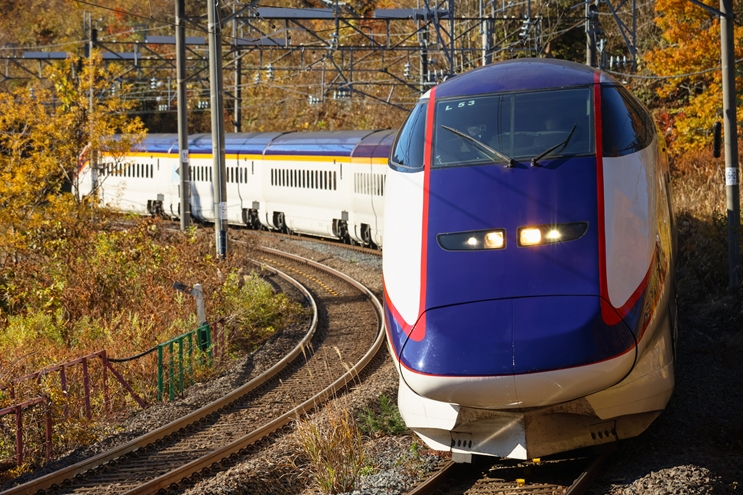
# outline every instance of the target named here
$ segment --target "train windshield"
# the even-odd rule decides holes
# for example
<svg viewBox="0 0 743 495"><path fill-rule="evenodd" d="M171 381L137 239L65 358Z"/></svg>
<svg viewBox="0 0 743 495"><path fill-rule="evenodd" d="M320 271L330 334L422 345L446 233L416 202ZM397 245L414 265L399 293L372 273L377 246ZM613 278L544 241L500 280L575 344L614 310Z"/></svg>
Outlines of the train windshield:
<svg viewBox="0 0 743 495"><path fill-rule="evenodd" d="M427 99L416 105L408 117L405 123L398 133L392 148L389 163L393 169L404 172L415 172L423 169L424 163L424 150L426 123Z"/></svg>
<svg viewBox="0 0 743 495"><path fill-rule="evenodd" d="M563 156L594 154L593 92L591 87L583 87L539 92L513 93L441 100L436 103L433 163L435 167L490 163L501 163L513 165L516 161L548 160Z"/></svg>

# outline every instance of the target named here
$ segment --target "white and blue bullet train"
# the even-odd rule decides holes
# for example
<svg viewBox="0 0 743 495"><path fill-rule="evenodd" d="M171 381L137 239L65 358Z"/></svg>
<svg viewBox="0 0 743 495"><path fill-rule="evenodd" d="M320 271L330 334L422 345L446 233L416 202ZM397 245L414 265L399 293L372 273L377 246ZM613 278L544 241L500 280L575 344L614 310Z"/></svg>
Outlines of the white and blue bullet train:
<svg viewBox="0 0 743 495"><path fill-rule="evenodd" d="M675 239L664 142L647 110L619 83L606 74L581 64L547 59L521 59L492 64L450 79L427 92L410 114L392 146L386 183L384 265L385 308L389 347L400 374L398 403L404 420L432 449L452 452L455 460L466 462L476 453L523 460L616 441L641 434L666 406L674 387L675 295L673 287Z"/></svg>
<svg viewBox="0 0 743 495"><path fill-rule="evenodd" d="M395 130L378 131L349 131L227 134L226 139L227 213L230 224L325 237L381 248L383 241L383 203L387 162ZM96 171L97 194L104 204L120 211L144 215L157 214L180 218L180 189L178 137L174 134L148 135L138 148L116 162L106 156ZM212 177L213 161L211 135L189 136L189 150L191 177L191 214L197 221L212 222L216 219ZM93 186L93 172L86 162L80 173L80 190L90 193Z"/></svg>

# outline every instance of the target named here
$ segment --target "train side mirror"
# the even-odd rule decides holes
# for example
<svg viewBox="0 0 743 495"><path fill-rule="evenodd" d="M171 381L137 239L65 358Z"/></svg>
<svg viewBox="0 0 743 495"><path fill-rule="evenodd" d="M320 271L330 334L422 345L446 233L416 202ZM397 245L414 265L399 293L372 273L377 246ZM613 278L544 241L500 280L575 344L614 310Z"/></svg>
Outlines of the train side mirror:
<svg viewBox="0 0 743 495"><path fill-rule="evenodd" d="M721 124L719 121L714 123L713 128L713 157L718 159L721 155Z"/></svg>

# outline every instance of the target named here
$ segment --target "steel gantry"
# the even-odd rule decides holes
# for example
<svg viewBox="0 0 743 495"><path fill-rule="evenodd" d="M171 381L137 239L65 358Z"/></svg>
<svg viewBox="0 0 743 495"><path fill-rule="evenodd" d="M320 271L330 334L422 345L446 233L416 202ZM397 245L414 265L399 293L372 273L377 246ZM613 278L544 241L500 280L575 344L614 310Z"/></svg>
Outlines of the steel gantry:
<svg viewBox="0 0 743 495"><path fill-rule="evenodd" d="M328 100L365 99L407 109L420 93L447 77L499 59L521 56L543 56L549 43L568 30L585 24L587 61L593 65L607 67L615 55L609 54L597 13L599 9L616 20L615 36L625 42L623 50L614 49L617 60L628 58L634 68L636 57L636 0L584 2L557 14L547 0L419 0L416 8L356 12L349 4L335 0L325 0L322 8L292 8L264 7L256 2L219 4L217 19L223 30L222 57L224 61L226 97L232 102L234 130L240 130L242 121L241 104L246 88L268 84L313 106ZM120 77L136 86L132 95L160 111L174 111L176 73L175 38L171 24L159 29L144 29L118 37L101 37L91 15L85 17L81 56L88 56L90 46L99 49L105 62L117 62L130 68ZM191 36L185 37L186 77L193 106L202 108L210 106L205 15L184 17L185 28ZM8 46L0 48L0 59L5 61L5 71L0 77L0 85L10 79L43 77L43 66L70 56L67 52L50 52ZM583 13L576 8L585 6L585 15L569 17L564 13Z"/></svg>

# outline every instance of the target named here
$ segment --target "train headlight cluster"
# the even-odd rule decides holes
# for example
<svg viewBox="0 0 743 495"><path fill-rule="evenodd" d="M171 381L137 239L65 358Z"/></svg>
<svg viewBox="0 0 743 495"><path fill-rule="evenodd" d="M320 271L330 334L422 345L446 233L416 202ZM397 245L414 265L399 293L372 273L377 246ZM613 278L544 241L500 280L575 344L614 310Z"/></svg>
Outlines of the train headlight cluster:
<svg viewBox="0 0 743 495"><path fill-rule="evenodd" d="M525 247L559 243L574 240L583 236L588 228L588 222L573 222L560 224L529 226L518 227L518 247ZM444 249L450 251L481 250L498 250L506 248L506 229L491 229L489 230L472 231L453 233L443 233L437 235L438 244Z"/></svg>
<svg viewBox="0 0 743 495"><path fill-rule="evenodd" d="M550 244L569 241L577 239L581 237L586 233L588 226L588 222L573 222L553 225L545 225L522 227L518 228L518 246L523 247Z"/></svg>
<svg viewBox="0 0 743 495"><path fill-rule="evenodd" d="M437 239L439 244L443 249L452 251L467 250L492 250L503 249L505 246L505 229L493 229L491 230L474 231L455 233L438 234Z"/></svg>

